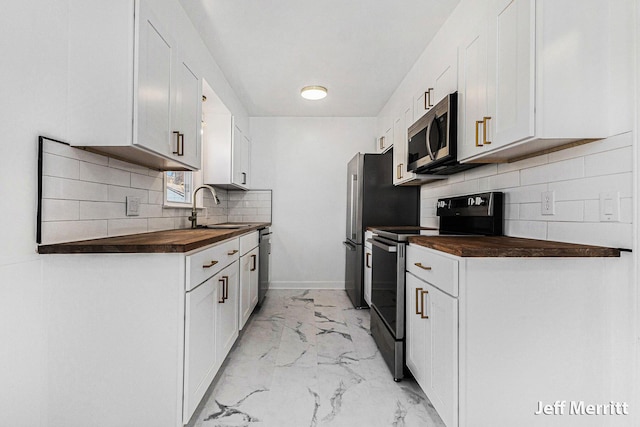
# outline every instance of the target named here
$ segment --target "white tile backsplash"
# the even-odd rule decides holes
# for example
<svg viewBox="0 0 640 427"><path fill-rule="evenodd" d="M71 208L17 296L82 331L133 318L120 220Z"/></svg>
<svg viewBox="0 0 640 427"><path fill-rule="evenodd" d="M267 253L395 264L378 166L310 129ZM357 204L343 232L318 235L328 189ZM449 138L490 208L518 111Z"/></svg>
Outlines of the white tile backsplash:
<svg viewBox="0 0 640 427"><path fill-rule="evenodd" d="M80 161L66 157L47 153L43 153L43 175L71 179L79 179L79 173Z"/></svg>
<svg viewBox="0 0 640 427"><path fill-rule="evenodd" d="M105 166L97 165L85 162L80 162L79 174L79 178L81 181L85 181L110 184L120 186L130 186L131 182L131 173L129 172Z"/></svg>
<svg viewBox="0 0 640 427"><path fill-rule="evenodd" d="M189 227L190 208L164 208L163 180L164 173L52 141L45 141L43 147L42 243L46 244ZM248 222L271 222L271 191L232 191L216 188L221 204L215 205L210 194L203 192L205 209L199 212L199 222L213 224L231 221ZM140 214L136 216L126 216L126 196L140 197ZM233 208L228 206L229 200L233 200Z"/></svg>
<svg viewBox="0 0 640 427"><path fill-rule="evenodd" d="M426 226L438 226L435 205L438 198L474 193L480 191L503 191L505 196L505 235L509 236L628 248L633 247L633 164L632 134L628 132L605 139L515 162L481 166L453 176L444 181L428 183L421 187L421 225ZM600 222L599 196L604 192L620 192L620 222ZM546 191L555 191L555 215L541 215L542 193Z"/></svg>
<svg viewBox="0 0 640 427"><path fill-rule="evenodd" d="M79 200L102 201L107 201L108 186L105 184L94 183L62 178L43 176L43 198L48 199Z"/></svg>

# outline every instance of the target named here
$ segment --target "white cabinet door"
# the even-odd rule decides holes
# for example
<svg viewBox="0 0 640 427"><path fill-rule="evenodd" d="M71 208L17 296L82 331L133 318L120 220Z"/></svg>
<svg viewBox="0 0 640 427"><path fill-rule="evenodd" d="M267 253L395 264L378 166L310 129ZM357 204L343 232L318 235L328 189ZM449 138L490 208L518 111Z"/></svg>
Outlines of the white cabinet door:
<svg viewBox="0 0 640 427"><path fill-rule="evenodd" d="M437 69L436 77L434 81L433 89L431 95L431 102L434 106L448 95L457 91L458 67L458 57L456 49L452 48L450 51L444 52L443 59L443 65Z"/></svg>
<svg viewBox="0 0 640 427"><path fill-rule="evenodd" d="M184 387L183 408L183 423L187 424L212 381L217 369L216 345L215 338L216 312L219 288L215 278L211 278L186 294L185 333Z"/></svg>
<svg viewBox="0 0 640 427"><path fill-rule="evenodd" d="M381 135L378 139L376 147L376 153L383 153L387 151L392 147L394 142L393 137L393 133L394 123L393 118L389 117L382 117Z"/></svg>
<svg viewBox="0 0 640 427"><path fill-rule="evenodd" d="M496 59L495 86L495 103L492 120L493 128L491 149L510 143L518 141L534 136L535 127L534 122L535 74L535 0L500 0L494 13L496 20L496 36L490 38L497 41L491 44L491 48L495 50L495 54L489 55Z"/></svg>
<svg viewBox="0 0 640 427"><path fill-rule="evenodd" d="M219 288L218 293L216 319L216 352L217 358L220 363L224 360L238 336L239 282L238 274L239 270L238 260L234 262L222 270L218 275L214 276L215 282Z"/></svg>
<svg viewBox="0 0 640 427"><path fill-rule="evenodd" d="M243 328L250 316L258 301L258 282L259 248L256 247L240 258L240 277L239 281L240 285L239 305L239 330Z"/></svg>
<svg viewBox="0 0 640 427"><path fill-rule="evenodd" d="M250 160L251 146L251 142L247 134L242 134L241 159L241 166L242 180L241 184L247 188L251 187L250 186Z"/></svg>
<svg viewBox="0 0 640 427"><path fill-rule="evenodd" d="M426 283L422 283L424 288L420 293L418 302L426 319L426 357L429 361L426 365L425 378L426 388L425 392L446 425L451 426L458 425L458 303L457 299Z"/></svg>
<svg viewBox="0 0 640 427"><path fill-rule="evenodd" d="M176 157L181 157L180 161L201 169L201 139L202 117L202 88L201 81L184 60L180 60L178 64L176 87L176 106L174 110L175 116L172 137L176 139L174 149L171 154Z"/></svg>
<svg viewBox="0 0 640 427"><path fill-rule="evenodd" d="M458 121L458 156L461 161L474 155L486 144L490 142L489 136L483 132L488 128L482 124L490 120L488 115L487 62L487 29L485 24L478 24L479 29L471 34L461 46L459 55L461 68L458 98L458 110L459 114Z"/></svg>
<svg viewBox="0 0 640 427"><path fill-rule="evenodd" d="M405 336L406 352L406 363L421 388L426 392L428 385L425 381L425 373L430 367L430 360L427 354L426 340L427 336L427 321L420 315L421 310L420 303L421 292L424 287L424 283L411 274L406 273L406 295L405 299L406 303L406 332Z"/></svg>
<svg viewBox="0 0 640 427"><path fill-rule="evenodd" d="M259 254L259 247L255 247L249 254L251 261L251 266L250 270L251 274L250 287L249 298L250 314L256 306L258 302L259 275L259 261L260 263Z"/></svg>
<svg viewBox="0 0 640 427"><path fill-rule="evenodd" d="M134 102L137 106L136 134L134 138L134 143L164 156L170 156L176 148L177 140L172 146L172 108L174 104L174 96L173 83L176 60L176 47L175 42L168 31L156 17L147 1L141 1L139 10L138 31L138 68Z"/></svg>
<svg viewBox="0 0 640 427"><path fill-rule="evenodd" d="M404 134L406 138L406 128L403 133L404 116L399 114L394 121L393 133L394 137L393 146L394 144L393 155L393 163L394 167L393 172L393 183L397 185L405 179L407 174L406 169L406 162L405 158L406 154L406 147L407 141L402 139Z"/></svg>
<svg viewBox="0 0 640 427"><path fill-rule="evenodd" d="M243 167L243 157L242 148L243 134L241 129L234 123L233 133L232 148L232 183L242 187L243 179L242 171Z"/></svg>
<svg viewBox="0 0 640 427"><path fill-rule="evenodd" d="M429 84L425 85L425 88L420 90L414 97L414 107L413 122L417 121L421 117L434 106L434 88L432 82L429 82Z"/></svg>

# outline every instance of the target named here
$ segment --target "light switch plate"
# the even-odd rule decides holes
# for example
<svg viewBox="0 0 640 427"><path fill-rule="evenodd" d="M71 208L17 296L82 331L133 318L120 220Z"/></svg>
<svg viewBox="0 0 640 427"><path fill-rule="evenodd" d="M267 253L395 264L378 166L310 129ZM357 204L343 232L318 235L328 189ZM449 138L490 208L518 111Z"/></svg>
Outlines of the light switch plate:
<svg viewBox="0 0 640 427"><path fill-rule="evenodd" d="M139 213L140 207L140 197L134 196L127 196L126 199L126 215L129 216L138 216L141 214Z"/></svg>
<svg viewBox="0 0 640 427"><path fill-rule="evenodd" d="M620 192L607 192L605 193L600 193L600 222L620 222Z"/></svg>

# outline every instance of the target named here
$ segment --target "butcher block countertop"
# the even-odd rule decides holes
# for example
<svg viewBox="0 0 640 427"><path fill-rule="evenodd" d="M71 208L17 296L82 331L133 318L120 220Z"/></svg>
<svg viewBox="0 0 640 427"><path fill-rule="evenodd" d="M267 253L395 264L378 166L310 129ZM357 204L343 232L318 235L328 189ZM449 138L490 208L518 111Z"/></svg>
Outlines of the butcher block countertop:
<svg viewBox="0 0 640 427"><path fill-rule="evenodd" d="M620 249L586 245L512 237L502 236L410 236L407 241L413 244L444 252L453 255L463 257L620 257Z"/></svg>
<svg viewBox="0 0 640 427"><path fill-rule="evenodd" d="M238 229L209 229L205 228L191 229L180 229L152 232L121 236L39 246L37 251L41 254L66 254L89 253L182 253L187 252L251 232L270 225L269 223L253 223Z"/></svg>

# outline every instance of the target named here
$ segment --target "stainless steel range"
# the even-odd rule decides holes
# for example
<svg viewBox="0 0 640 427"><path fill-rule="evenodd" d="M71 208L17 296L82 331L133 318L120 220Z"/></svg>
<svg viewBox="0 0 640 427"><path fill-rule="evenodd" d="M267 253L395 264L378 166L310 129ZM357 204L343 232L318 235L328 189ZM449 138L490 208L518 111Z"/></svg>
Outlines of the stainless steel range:
<svg viewBox="0 0 640 427"><path fill-rule="evenodd" d="M368 241L373 245L372 263L371 316L371 333L391 371L395 381L400 381L404 376L405 369L404 346L405 322L405 277L406 263L405 258L407 241L410 236L423 234L440 235L503 235L503 195L500 191L440 199L437 203L437 214L440 219L439 229L426 229L418 227L382 227L373 229L374 237Z"/></svg>

